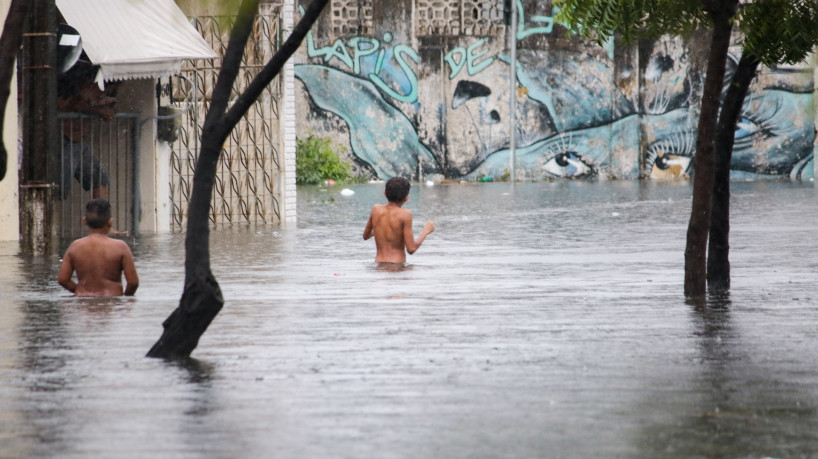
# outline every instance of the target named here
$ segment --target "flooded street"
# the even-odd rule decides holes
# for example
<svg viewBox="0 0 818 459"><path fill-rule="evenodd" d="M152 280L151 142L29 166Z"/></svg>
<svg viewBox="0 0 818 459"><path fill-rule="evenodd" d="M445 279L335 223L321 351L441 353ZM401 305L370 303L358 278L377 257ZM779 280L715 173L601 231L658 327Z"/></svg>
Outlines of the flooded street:
<svg viewBox="0 0 818 459"><path fill-rule="evenodd" d="M416 234L428 218L437 228L400 273L376 268L374 242L360 238L372 203L384 203L382 183L352 186L354 196L342 197L340 188L300 188L297 225L228 228L212 232L212 268L227 301L188 363L171 363L143 357L162 332L162 322L178 304L183 282L184 235L148 235L130 239L141 283L135 299L76 299L56 284L59 259L25 259L14 242L0 244L0 457L275 457L288 458L635 457L813 457L818 454L818 297L816 247L818 198L812 184L784 182L733 183L732 253L733 285L731 297L696 307L682 297L683 259L691 192L690 183L603 182L413 186L407 207L414 212Z"/></svg>

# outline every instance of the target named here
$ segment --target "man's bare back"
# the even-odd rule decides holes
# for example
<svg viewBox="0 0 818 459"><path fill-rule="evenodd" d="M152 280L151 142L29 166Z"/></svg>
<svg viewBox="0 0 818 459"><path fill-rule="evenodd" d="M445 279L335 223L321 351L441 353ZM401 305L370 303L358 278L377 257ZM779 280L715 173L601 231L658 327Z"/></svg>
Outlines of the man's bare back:
<svg viewBox="0 0 818 459"><path fill-rule="evenodd" d="M92 234L73 242L65 253L59 275L60 284L78 296L112 296L133 295L138 284L133 257L129 248L124 241L109 238L108 235ZM128 290L123 292L122 279L123 272L128 282ZM71 275L75 270L77 274L77 283L71 281Z"/></svg>
<svg viewBox="0 0 818 459"><path fill-rule="evenodd" d="M134 295L139 282L135 267L133 256L129 247L124 241L109 238L107 235L111 228L112 219L108 218L106 223L101 227L95 228L89 226L89 235L73 242L64 255L58 276L58 281L63 287L79 296L109 296ZM126 280L126 287L123 292L122 279L123 273ZM77 283L71 279L75 270L77 274Z"/></svg>
<svg viewBox="0 0 818 459"><path fill-rule="evenodd" d="M363 234L363 239L367 240L374 236L377 249L375 262L406 263L406 252L413 254L421 246L427 235L434 231L434 225L432 221L427 222L416 240L412 228L412 212L401 207L408 199L408 185L406 185L406 195L395 202L390 200L386 205L374 205L372 209ZM389 190L389 183L387 183L387 193Z"/></svg>

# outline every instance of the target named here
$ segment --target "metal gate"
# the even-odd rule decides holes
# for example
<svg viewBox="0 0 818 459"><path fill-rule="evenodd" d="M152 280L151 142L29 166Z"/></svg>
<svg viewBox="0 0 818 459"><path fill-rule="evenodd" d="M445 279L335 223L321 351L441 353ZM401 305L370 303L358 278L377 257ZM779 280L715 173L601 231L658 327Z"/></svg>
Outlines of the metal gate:
<svg viewBox="0 0 818 459"><path fill-rule="evenodd" d="M224 146L218 168L211 206L210 219L214 225L229 224L268 223L281 219L280 204L283 190L280 182L283 160L280 147L279 106L281 88L280 77L271 83L233 131ZM218 75L234 18L220 17L198 17L193 20L195 26L212 48L219 53L219 58L211 60L186 61L180 77L162 81L162 92L168 99L172 109L183 112L175 130L178 137L171 142L170 177L170 198L172 205L171 227L173 231L185 230L194 168L198 156L202 125ZM281 6L277 4L263 4L254 25L234 88L235 96L243 90L278 49L281 40L279 14Z"/></svg>
<svg viewBox="0 0 818 459"><path fill-rule="evenodd" d="M139 200L138 175L139 153L136 141L139 135L139 115L134 113L120 113L108 122L97 117L74 113L58 113L58 121L62 134L60 145L60 174L57 206L60 217L60 236L64 238L76 238L87 234L82 222L86 203L93 198L100 197L109 200L112 206L113 226L116 231L133 235L139 220Z"/></svg>

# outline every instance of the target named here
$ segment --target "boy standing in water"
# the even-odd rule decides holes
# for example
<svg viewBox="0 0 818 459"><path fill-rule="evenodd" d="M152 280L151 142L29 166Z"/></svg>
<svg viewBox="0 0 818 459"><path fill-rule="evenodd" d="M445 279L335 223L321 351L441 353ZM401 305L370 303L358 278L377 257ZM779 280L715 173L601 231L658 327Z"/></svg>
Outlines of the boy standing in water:
<svg viewBox="0 0 818 459"><path fill-rule="evenodd" d="M427 235L434 231L434 225L431 220L426 223L418 238L414 238L412 227L412 213L407 209L403 209L402 205L409 199L410 182L405 177L392 177L386 184L384 194L389 202L385 205L374 205L371 212L363 234L363 239L368 241L374 234L377 250L375 262L396 263L406 263L406 252L412 254L421 246Z"/></svg>
<svg viewBox="0 0 818 459"><path fill-rule="evenodd" d="M123 295L130 296L135 293L139 282L131 250L125 242L107 237L113 222L110 203L103 199L93 199L86 204L86 215L82 220L89 228L88 236L74 241L65 253L58 277L59 284L79 296L119 296ZM126 280L126 287L123 293L122 280L123 273ZM71 279L75 269L77 274L77 283Z"/></svg>

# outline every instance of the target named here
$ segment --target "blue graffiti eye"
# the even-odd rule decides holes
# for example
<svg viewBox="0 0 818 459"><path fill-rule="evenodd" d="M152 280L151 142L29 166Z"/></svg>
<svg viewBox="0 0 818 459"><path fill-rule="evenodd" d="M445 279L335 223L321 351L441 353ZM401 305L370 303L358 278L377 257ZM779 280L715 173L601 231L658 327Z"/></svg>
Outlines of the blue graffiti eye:
<svg viewBox="0 0 818 459"><path fill-rule="evenodd" d="M589 177L593 176L597 173L590 164L586 163L580 155L571 151L558 153L554 156L543 165L543 171L554 177L576 178Z"/></svg>

